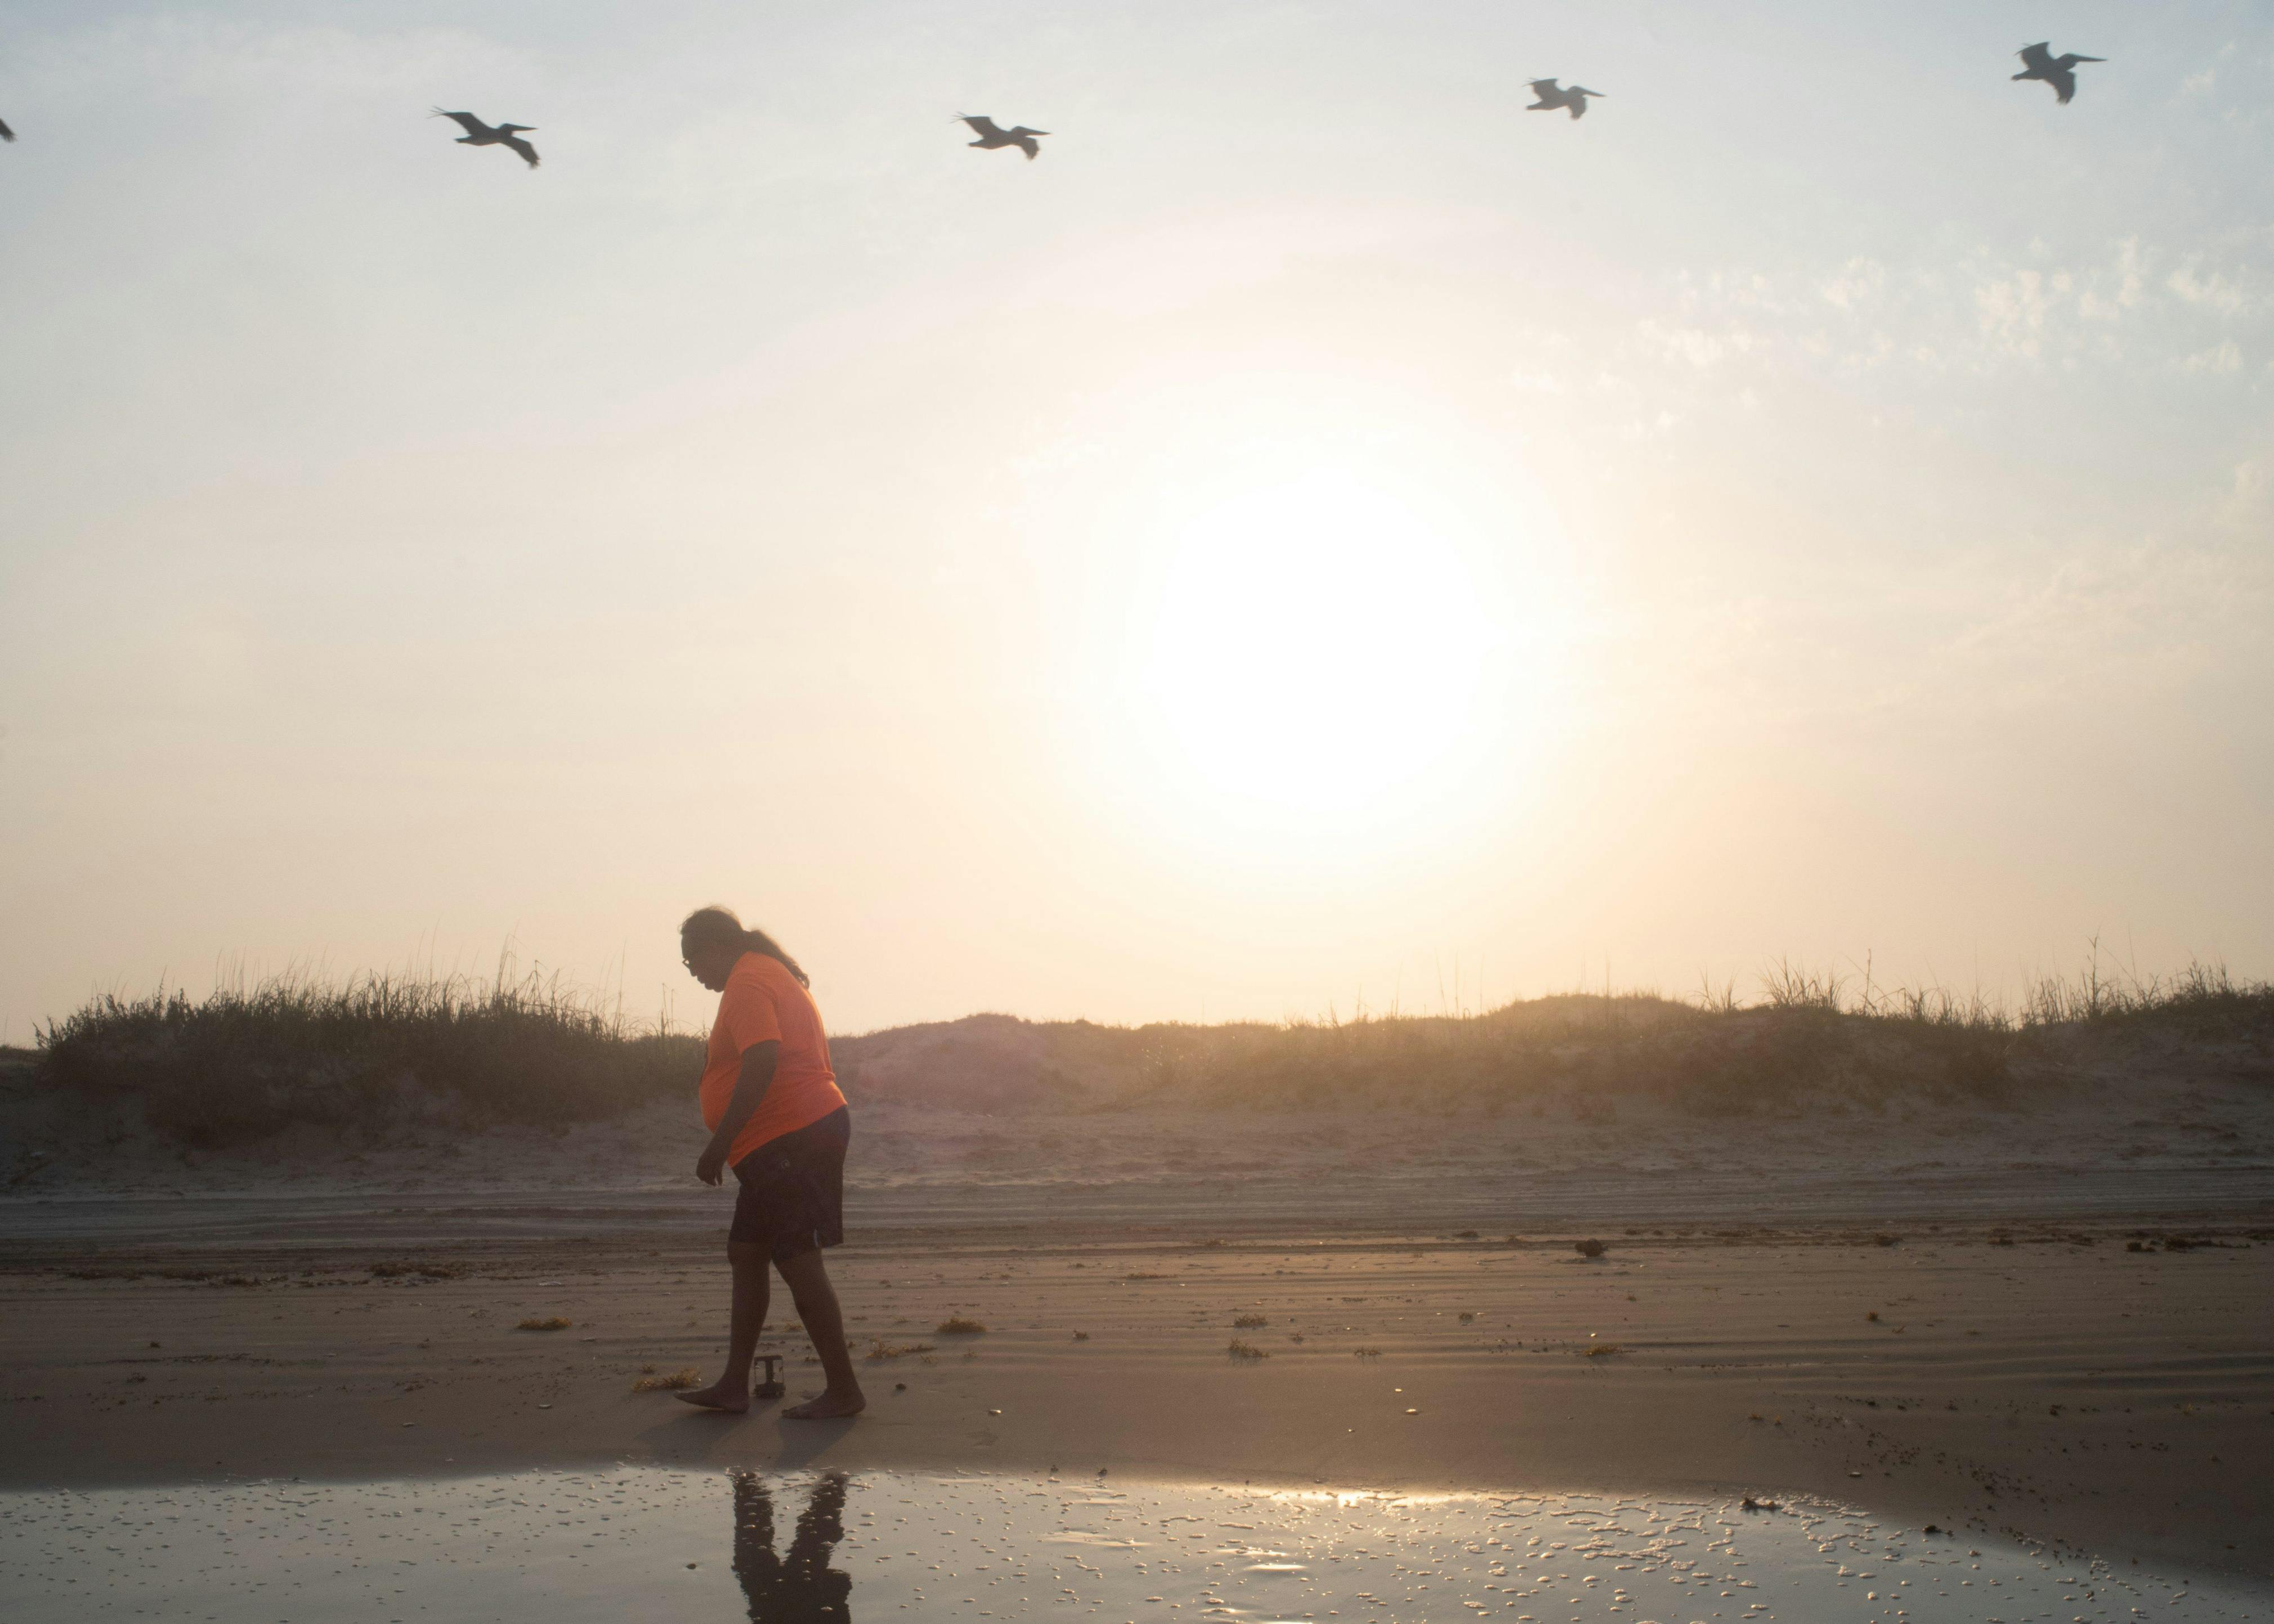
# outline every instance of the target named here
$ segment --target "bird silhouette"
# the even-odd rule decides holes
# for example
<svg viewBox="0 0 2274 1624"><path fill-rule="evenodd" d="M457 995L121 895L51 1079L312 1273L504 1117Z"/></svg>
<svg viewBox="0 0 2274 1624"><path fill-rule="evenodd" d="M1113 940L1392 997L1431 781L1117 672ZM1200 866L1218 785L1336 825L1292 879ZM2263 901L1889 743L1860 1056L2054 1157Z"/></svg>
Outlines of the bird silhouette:
<svg viewBox="0 0 2274 1624"><path fill-rule="evenodd" d="M503 124L492 127L470 112L448 110L435 108L432 116L447 117L455 121L467 132L458 139L458 144L505 146L521 156L531 169L538 166L540 158L532 146L519 138L517 132L536 128L511 124Z"/></svg>
<svg viewBox="0 0 2274 1624"><path fill-rule="evenodd" d="M2048 41L2022 47L2017 54L2025 65L2024 71L2011 76L2014 80L2042 80L2053 86L2059 104L2068 104L2075 91L2074 67L2081 63L2104 62L2107 59L2069 53L2055 57L2051 55Z"/></svg>
<svg viewBox="0 0 2274 1624"><path fill-rule="evenodd" d="M968 144L972 147L991 149L1014 146L1020 147L1030 162L1040 154L1036 139L1050 132L1017 125L1007 131L998 126L990 117L958 115L958 120L966 124L980 138Z"/></svg>
<svg viewBox="0 0 2274 1624"><path fill-rule="evenodd" d="M1586 99L1603 94L1576 85L1567 89L1560 87L1556 78L1529 80L1529 86L1537 99L1525 110L1553 110L1568 108L1571 119L1578 119L1586 112Z"/></svg>
<svg viewBox="0 0 2274 1624"><path fill-rule="evenodd" d="M7 125L4 120L0 120L0 141L13 143L17 139L11 129Z"/></svg>

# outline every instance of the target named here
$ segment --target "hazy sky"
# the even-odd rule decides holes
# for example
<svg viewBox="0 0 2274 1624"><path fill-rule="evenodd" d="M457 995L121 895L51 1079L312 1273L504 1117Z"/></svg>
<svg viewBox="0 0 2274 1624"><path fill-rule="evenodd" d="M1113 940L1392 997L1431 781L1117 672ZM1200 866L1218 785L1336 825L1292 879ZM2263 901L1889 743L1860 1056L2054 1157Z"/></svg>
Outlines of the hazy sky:
<svg viewBox="0 0 2274 1624"><path fill-rule="evenodd" d="M484 966L500 948L687 1018L711 1005L676 966L676 918L715 898L769 926L805 961L838 1030L989 1010L1127 1021L1426 1006L1565 988L1585 976L1683 991L1783 958L2007 991L2102 939L2148 973L2202 956L2274 973L2274 10L2262 4L1347 0L1312 3L147 4L6 0L0 19L0 1036L16 1043L95 989L208 985L219 966ZM456 144L434 103L533 125L544 167ZM2072 106L2008 78L2019 44L2096 54ZM960 111L1050 130L1040 161L966 148ZM1554 73L1606 93L1583 122L1523 111L1523 79Z"/></svg>

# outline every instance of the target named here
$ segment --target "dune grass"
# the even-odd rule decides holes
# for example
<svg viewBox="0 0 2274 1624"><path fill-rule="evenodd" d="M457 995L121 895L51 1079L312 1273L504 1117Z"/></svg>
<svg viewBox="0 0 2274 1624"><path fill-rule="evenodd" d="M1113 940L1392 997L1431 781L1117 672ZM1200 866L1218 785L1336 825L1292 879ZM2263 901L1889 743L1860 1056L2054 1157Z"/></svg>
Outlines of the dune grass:
<svg viewBox="0 0 2274 1624"><path fill-rule="evenodd" d="M2274 1045L2274 985L2236 981L2216 963L2160 978L2112 970L2096 942L2072 975L2034 978L2011 1004L1944 988L1883 986L1866 959L1848 969L1817 971L1782 959L1766 967L1750 1000L1727 983L1682 999L1649 992L1570 992L1458 1014L1361 1013L1353 1019L1126 1027L992 1017L838 1039L840 1079L855 1100L905 1098L962 1109L1020 1095L1030 1071L1033 1110L1080 1113L1140 1109L1526 1113L1615 1123L1628 1106L1665 1105L1711 1116L1880 1108L1899 1096L1930 1104L1994 1102L2018 1087L2094 1070L2120 1072L2135 1053L2229 1066L2229 1052L2262 1055ZM489 979L369 974L339 984L293 974L192 1000L177 989L135 999L107 994L39 1032L36 1083L136 1103L158 1136L196 1149L228 1148L311 1124L380 1143L496 1124L566 1126L689 1095L701 1064L701 1038L626 1019L620 1007L501 960ZM922 1065L879 1068L870 1096L863 1057L922 1044Z"/></svg>
<svg viewBox="0 0 2274 1624"><path fill-rule="evenodd" d="M608 1116L664 1096L684 1097L701 1067L701 1038L636 1026L598 998L535 974L519 977L503 957L493 979L368 974L338 986L303 974L279 976L249 988L227 986L196 1002L177 989L132 1000L106 994L39 1033L41 1071L49 1084L100 1094L137 1095L148 1122L162 1136L202 1149L246 1143L302 1123L379 1133L507 1123L556 1125Z"/></svg>
<svg viewBox="0 0 2274 1624"><path fill-rule="evenodd" d="M2235 981L2222 966L2197 964L2170 978L2113 972L2094 943L2077 974L2032 979L2012 1005L1938 986L1890 988L1874 979L1868 959L1851 971L1813 971L1781 960L1763 970L1758 998L1742 1001L1728 984L1683 1000L1649 992L1564 993L1461 1015L1375 1015L1260 1026L1145 1027L1144 1079L1113 1103L1193 1103L1234 1109L1396 1108L1570 1113L1584 1120L1615 1121L1624 1103L1660 1102L1712 1116L1882 1104L1899 1094L1949 1104L1995 1101L2016 1087L2124 1058L2139 1043L2214 1050L2237 1043L2259 1051L2274 1041L2274 983Z"/></svg>

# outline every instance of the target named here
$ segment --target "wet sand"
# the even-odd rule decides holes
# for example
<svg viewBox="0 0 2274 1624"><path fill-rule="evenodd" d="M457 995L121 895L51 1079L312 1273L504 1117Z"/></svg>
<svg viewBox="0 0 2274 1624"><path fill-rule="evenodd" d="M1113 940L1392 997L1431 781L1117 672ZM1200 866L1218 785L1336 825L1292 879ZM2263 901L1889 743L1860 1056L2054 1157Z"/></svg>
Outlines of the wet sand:
<svg viewBox="0 0 2274 1624"><path fill-rule="evenodd" d="M1350 1619L1356 1624L1493 1615L1517 1624L1619 1624L1641 1617L1762 1624L1837 1619L1860 1624L1977 1624L2007 1617L2117 1624L2148 1613L2173 1623L2263 1616L2273 1589L2251 1582L2051 1553L1992 1536L1890 1528L1854 1506L1810 1500L1359 1493L1021 1473L691 1471L621 1467L338 1485L283 1480L147 1490L0 1493L0 1598L17 1624L73 1624L101 1618L480 1619L493 1624L743 1616L773 1624L828 1624L907 1610L922 1618L1153 1617L1150 1607L1221 1620Z"/></svg>
<svg viewBox="0 0 2274 1624"><path fill-rule="evenodd" d="M1567 1234L1225 1233L1168 1222L1148 1235L1072 1212L1059 1223L873 1226L832 1259L859 1348L872 1410L849 1425L716 1417L630 1387L644 1369L709 1368L719 1351L726 1296L715 1237L675 1213L615 1222L589 1209L580 1235L511 1233L467 1240L440 1222L420 1244L405 1218L381 1248L276 1232L72 1242L50 1226L0 1251L0 1338L10 1447L0 1454L0 1488L97 1487L264 1477L358 1479L607 1464L1043 1470L1381 1490L1818 1493L1913 1528L1930 1522L2248 1575L2274 1575L2274 1275L2263 1214L2165 1214L2149 1231L2198 1243L2166 1251L2134 1221L1904 1223L1886 1245L1849 1225L1605 1227L1606 1258L1582 1260ZM769 1343L787 1349L792 1396L818 1385L780 1296ZM937 1335L951 1312L984 1321L983 1335ZM439 1277L372 1273L388 1260L431 1265ZM516 1331L522 1319L569 1319L561 1331Z"/></svg>

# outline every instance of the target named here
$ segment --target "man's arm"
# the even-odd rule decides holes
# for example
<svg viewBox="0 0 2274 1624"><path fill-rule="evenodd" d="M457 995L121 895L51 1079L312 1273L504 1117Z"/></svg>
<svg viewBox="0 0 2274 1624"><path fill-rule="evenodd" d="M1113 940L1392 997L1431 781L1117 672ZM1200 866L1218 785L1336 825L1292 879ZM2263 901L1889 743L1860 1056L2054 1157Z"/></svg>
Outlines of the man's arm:
<svg viewBox="0 0 2274 1624"><path fill-rule="evenodd" d="M768 1093L775 1073L780 1046L779 1040L769 1040L754 1044L743 1052L737 1080L723 1117L698 1161L696 1175L704 1184L716 1184L721 1182L728 1154L735 1139Z"/></svg>

